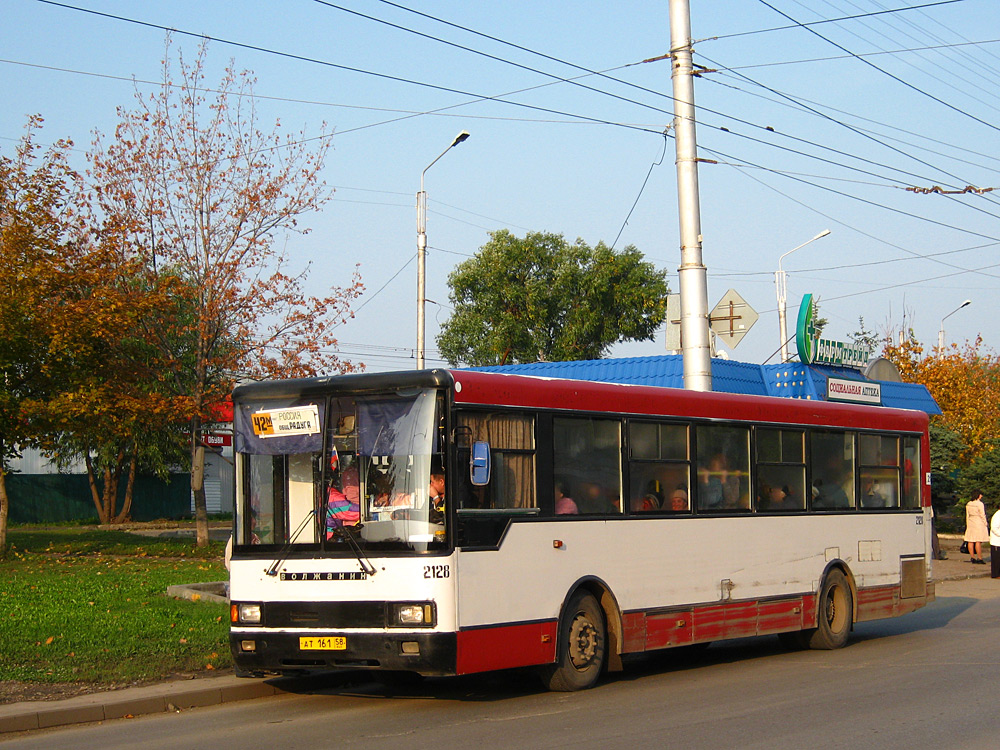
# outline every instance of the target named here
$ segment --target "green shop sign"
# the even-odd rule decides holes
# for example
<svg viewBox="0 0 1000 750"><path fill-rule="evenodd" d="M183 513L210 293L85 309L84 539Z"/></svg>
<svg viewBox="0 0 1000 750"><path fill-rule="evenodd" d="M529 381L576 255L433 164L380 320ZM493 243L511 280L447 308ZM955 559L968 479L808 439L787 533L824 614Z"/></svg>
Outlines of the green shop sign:
<svg viewBox="0 0 1000 750"><path fill-rule="evenodd" d="M805 364L829 364L861 369L867 364L871 357L871 350L860 344L821 339L814 325L812 293L803 296L799 311L796 332L796 343L800 361Z"/></svg>

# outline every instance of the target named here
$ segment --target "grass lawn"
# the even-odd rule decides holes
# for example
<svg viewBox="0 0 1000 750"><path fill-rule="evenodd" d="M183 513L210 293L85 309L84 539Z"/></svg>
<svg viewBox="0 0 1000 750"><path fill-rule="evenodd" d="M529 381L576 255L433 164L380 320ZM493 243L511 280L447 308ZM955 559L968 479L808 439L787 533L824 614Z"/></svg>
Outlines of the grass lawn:
<svg viewBox="0 0 1000 750"><path fill-rule="evenodd" d="M11 527L8 532L8 558L0 563L0 679L27 682L78 682L117 684L158 678L177 673L231 666L228 642L228 612L225 605L168 598L165 593L167 585L225 580L228 576L222 561L225 545L215 541L205 550L196 549L192 539L161 539L123 532L73 528L45 529Z"/></svg>

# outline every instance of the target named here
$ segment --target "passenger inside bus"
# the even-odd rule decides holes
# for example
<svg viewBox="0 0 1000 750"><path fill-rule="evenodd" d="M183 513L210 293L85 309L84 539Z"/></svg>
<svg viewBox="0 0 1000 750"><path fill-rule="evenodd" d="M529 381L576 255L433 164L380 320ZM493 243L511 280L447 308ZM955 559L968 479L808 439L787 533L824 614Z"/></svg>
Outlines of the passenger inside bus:
<svg viewBox="0 0 1000 750"><path fill-rule="evenodd" d="M779 486L775 485L770 487L764 486L763 489L766 494L763 498L762 506L762 510L769 511L793 511L802 508L801 503L794 498L788 486L786 485Z"/></svg>
<svg viewBox="0 0 1000 750"><path fill-rule="evenodd" d="M662 487L660 481L655 479L649 481L642 496L635 499L632 504L632 510L636 512L653 512L661 510L663 503Z"/></svg>
<svg viewBox="0 0 1000 750"><path fill-rule="evenodd" d="M360 517L360 496L358 471L356 465L351 465L341 471L333 463L334 469L330 486L328 489L325 522L326 539L332 539L336 529L357 524Z"/></svg>
<svg viewBox="0 0 1000 750"><path fill-rule="evenodd" d="M678 486L671 494L669 502L669 510L676 512L684 512L689 510L688 497L687 490L682 486Z"/></svg>
<svg viewBox="0 0 1000 750"><path fill-rule="evenodd" d="M885 496L881 491L880 485L875 478L868 476L862 476L862 485L863 489L861 499L861 505L865 508L883 508L887 507L887 501Z"/></svg>
<svg viewBox="0 0 1000 750"><path fill-rule="evenodd" d="M711 458L707 465L699 466L699 507L707 509L732 508L740 507L740 486L739 477L727 466L726 457L719 452Z"/></svg>
<svg viewBox="0 0 1000 750"><path fill-rule="evenodd" d="M819 433L813 437L811 450L813 475L812 504L815 509L847 509L853 507L854 483L853 444L846 435Z"/></svg>
<svg viewBox="0 0 1000 750"><path fill-rule="evenodd" d="M567 489L564 482L558 481L555 484L554 494L555 504L555 515L565 515L578 514L579 510L574 500L567 495Z"/></svg>
<svg viewBox="0 0 1000 750"><path fill-rule="evenodd" d="M813 487L813 507L821 509L842 509L851 507L851 502L847 494L838 482L824 481L824 479L818 477L814 480Z"/></svg>
<svg viewBox="0 0 1000 750"><path fill-rule="evenodd" d="M430 523L440 524L444 524L445 498L445 478L443 470L439 468L431 469L429 487L429 511L428 519Z"/></svg>
<svg viewBox="0 0 1000 750"><path fill-rule="evenodd" d="M402 508L407 509L413 507L412 496L408 493L395 491L392 480L388 475L380 471L371 471L368 482L375 488L372 503L373 514L391 511Z"/></svg>
<svg viewBox="0 0 1000 750"><path fill-rule="evenodd" d="M617 495L613 495L607 488L596 482L590 481L581 483L581 499L578 507L581 513L592 514L612 514L621 512L620 499Z"/></svg>

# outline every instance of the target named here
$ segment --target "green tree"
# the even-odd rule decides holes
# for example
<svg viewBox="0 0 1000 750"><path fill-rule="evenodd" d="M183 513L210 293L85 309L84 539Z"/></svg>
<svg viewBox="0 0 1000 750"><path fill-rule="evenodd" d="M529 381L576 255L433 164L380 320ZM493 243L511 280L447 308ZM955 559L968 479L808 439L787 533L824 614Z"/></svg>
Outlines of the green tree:
<svg viewBox="0 0 1000 750"><path fill-rule="evenodd" d="M594 359L603 356L614 343L630 340L651 340L665 316L668 289L665 271L656 270L633 245L617 253L602 242L592 249L579 239L573 245L556 233L529 233L522 239L502 229L491 234L491 238L474 257L460 264L449 276L450 296L454 311L437 338L438 348L447 361L478 366L528 362Z"/></svg>
<svg viewBox="0 0 1000 750"><path fill-rule="evenodd" d="M941 512L952 505L958 488L956 480L960 469L964 464L961 459L968 449L956 432L941 423L940 418L931 419L929 430L930 440L931 486L936 509Z"/></svg>
<svg viewBox="0 0 1000 750"><path fill-rule="evenodd" d="M1000 452L997 441L991 441L987 449L979 455L961 472L957 485L957 501L954 510L959 520L964 522L965 505L972 497L974 491L979 490L984 493L984 503L987 509L987 518L1000 506Z"/></svg>
<svg viewBox="0 0 1000 750"><path fill-rule="evenodd" d="M870 349L873 353L879 351L882 343L879 338L878 334L874 331L867 329L865 323L863 316L859 316L858 328L854 333L847 334L853 343L862 345Z"/></svg>

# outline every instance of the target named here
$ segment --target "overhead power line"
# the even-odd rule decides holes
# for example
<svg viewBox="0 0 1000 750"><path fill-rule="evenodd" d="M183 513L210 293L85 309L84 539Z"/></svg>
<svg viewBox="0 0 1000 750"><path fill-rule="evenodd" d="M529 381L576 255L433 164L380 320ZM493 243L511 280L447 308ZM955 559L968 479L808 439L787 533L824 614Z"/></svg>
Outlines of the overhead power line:
<svg viewBox="0 0 1000 750"><path fill-rule="evenodd" d="M218 43L239 48L368 76L426 88L438 91L472 97L484 101L491 101L517 107L566 117L570 117L605 125L653 133L659 133L646 127L633 126L600 118L576 114L511 100L496 96L486 95L446 86L368 70L320 59L268 48L261 46L163 25L50 0L35 0L41 3L53 6L171 33L175 33L194 38Z"/></svg>
<svg viewBox="0 0 1000 750"><path fill-rule="evenodd" d="M772 5L768 0L757 0L762 4L795 24L803 28L834 47L850 55L861 62L909 89L925 97L930 99L955 112L994 130L1000 131L1000 127L978 117L944 100L929 93L876 65L869 60L858 55L849 49L826 37L806 24L798 21L788 14Z"/></svg>
<svg viewBox="0 0 1000 750"><path fill-rule="evenodd" d="M939 0L937 1L915 6L909 6L891 9L885 9L858 14L809 22L798 22L788 25L715 36L707 38L708 41L713 41L787 30L805 27L839 23L889 14L895 14L937 6L963 2L967 0Z"/></svg>

